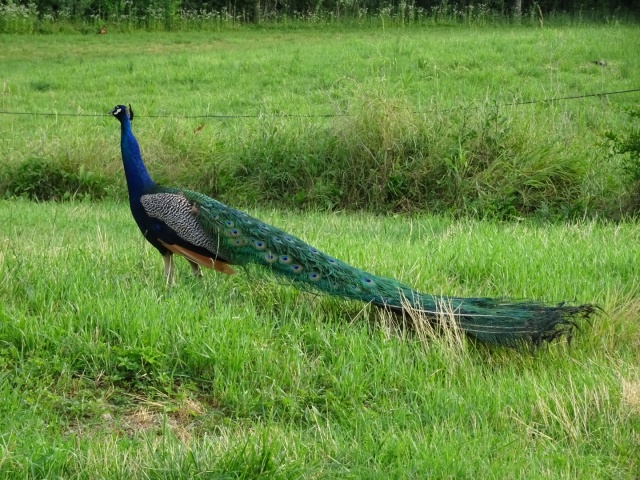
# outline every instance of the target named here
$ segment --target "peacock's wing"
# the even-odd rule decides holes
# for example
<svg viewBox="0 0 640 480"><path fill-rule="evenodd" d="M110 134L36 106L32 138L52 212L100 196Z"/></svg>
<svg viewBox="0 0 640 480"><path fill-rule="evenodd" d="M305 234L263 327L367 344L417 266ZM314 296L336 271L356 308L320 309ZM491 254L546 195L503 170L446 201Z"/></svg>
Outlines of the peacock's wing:
<svg viewBox="0 0 640 480"><path fill-rule="evenodd" d="M198 211L195 205L179 190L155 186L140 197L140 202L148 216L159 221L154 224L153 234L159 243L172 252L184 256L194 262L206 267L230 274L235 273L229 266L230 260L222 254L213 240L211 235L205 231L197 220Z"/></svg>

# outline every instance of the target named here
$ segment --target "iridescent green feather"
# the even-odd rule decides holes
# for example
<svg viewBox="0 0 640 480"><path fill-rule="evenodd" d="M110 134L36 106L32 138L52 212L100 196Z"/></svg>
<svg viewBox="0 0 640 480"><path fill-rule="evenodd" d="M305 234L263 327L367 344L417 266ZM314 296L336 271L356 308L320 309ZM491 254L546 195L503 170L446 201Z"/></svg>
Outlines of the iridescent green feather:
<svg viewBox="0 0 640 480"><path fill-rule="evenodd" d="M197 221L211 238L217 247L217 253L236 265L256 264L263 266L265 270L285 278L302 288L365 302L400 313L409 307L436 318L443 310L451 312L459 327L468 334L489 343L513 346L522 343L538 344L561 335L569 336L575 324L574 319L581 317L589 317L597 308L592 305L570 306L561 305L551 306L533 302L516 302L487 298L470 298L442 297L421 293L393 279L377 276L349 265L318 250L296 237L206 196L193 191L161 188L163 192L182 194L193 204Z"/></svg>

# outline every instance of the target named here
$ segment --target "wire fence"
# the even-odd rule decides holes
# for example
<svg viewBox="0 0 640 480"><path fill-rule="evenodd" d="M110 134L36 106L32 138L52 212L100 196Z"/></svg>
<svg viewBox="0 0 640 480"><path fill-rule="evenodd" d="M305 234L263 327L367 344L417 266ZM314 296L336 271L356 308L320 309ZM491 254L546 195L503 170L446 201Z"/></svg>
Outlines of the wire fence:
<svg viewBox="0 0 640 480"><path fill-rule="evenodd" d="M349 116L349 113L339 112L334 113L316 114L289 114L285 113L273 114L257 113L259 114L208 114L192 115L162 114L136 115L136 116L150 118L169 118L198 119L208 118L215 119L253 119L270 117L285 118L323 118L342 117ZM557 97L529 100L499 104L495 103L497 107L504 107L526 105L552 103L561 101L565 101L624 94L640 92L640 88L633 88L633 89ZM0 115L33 116L44 116L87 117L96 117L109 116L109 113L71 113L49 112L28 112L0 110ZM417 111L416 114L427 113Z"/></svg>

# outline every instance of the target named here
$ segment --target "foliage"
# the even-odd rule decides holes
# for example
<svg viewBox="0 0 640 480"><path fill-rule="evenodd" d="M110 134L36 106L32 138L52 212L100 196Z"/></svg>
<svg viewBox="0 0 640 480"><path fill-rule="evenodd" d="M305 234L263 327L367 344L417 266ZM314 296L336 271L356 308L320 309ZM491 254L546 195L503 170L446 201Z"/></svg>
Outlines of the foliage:
<svg viewBox="0 0 640 480"><path fill-rule="evenodd" d="M10 0L5 3L0 3L0 33L34 33L38 22L38 10L36 4L32 3L25 4L17 4Z"/></svg>
<svg viewBox="0 0 640 480"><path fill-rule="evenodd" d="M614 154L624 156L622 167L625 173L632 182L636 182L640 181L640 129L639 122L633 119L640 119L640 108L630 108L627 112L630 118L628 132L624 134L616 134L611 132L606 136L612 143Z"/></svg>
<svg viewBox="0 0 640 480"><path fill-rule="evenodd" d="M469 1L463 0L391 0L287 0L281 1L255 0L122 0L3 0L0 4L0 33L15 33L56 32L61 30L77 30L84 33L100 31L101 26L108 25L110 31L140 28L165 31L193 29L217 29L251 22L255 24L323 24L344 23L392 25L412 25L458 24L481 25L510 22L544 25L545 20L566 16L577 21L618 21L622 18L634 18L639 12L635 0L612 0L596 2L587 9L582 3L569 0L562 2L555 0L523 0L518 11L512 3L499 0Z"/></svg>
<svg viewBox="0 0 640 480"><path fill-rule="evenodd" d="M611 155L617 157L621 157L621 169L626 179L627 190L630 195L629 207L636 213L640 210L640 120L640 109L636 107L627 109L629 120L625 133L607 132L605 136L608 141L611 148Z"/></svg>

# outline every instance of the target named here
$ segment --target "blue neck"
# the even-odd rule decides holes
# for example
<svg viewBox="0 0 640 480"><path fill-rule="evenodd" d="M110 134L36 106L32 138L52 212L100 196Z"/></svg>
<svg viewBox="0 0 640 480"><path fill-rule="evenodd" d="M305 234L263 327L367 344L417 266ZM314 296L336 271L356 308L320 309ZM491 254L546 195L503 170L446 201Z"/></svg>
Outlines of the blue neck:
<svg viewBox="0 0 640 480"><path fill-rule="evenodd" d="M121 145L122 157L129 194L130 199L139 198L149 188L155 185L149 175L142 159L138 143L132 132L129 118L125 116L121 121Z"/></svg>

